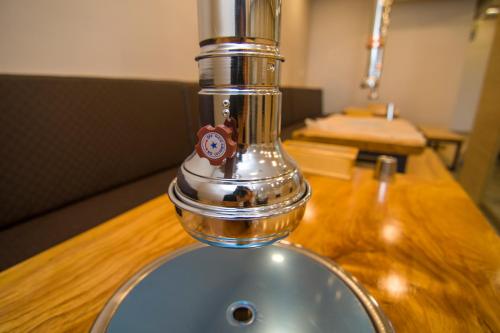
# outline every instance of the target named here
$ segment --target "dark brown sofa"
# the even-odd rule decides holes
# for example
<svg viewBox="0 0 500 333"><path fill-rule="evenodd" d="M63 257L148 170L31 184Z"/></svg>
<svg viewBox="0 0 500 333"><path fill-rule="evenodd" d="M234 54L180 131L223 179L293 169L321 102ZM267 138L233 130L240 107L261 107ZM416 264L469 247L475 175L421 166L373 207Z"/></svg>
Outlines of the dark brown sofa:
<svg viewBox="0 0 500 333"><path fill-rule="evenodd" d="M0 271L56 244L76 235L165 192L170 181L175 176L176 168L193 149L196 131L199 127L197 85L193 83L137 80L0 75ZM283 88L283 135L289 136L292 129L300 127L306 117L321 116L322 94L319 89Z"/></svg>

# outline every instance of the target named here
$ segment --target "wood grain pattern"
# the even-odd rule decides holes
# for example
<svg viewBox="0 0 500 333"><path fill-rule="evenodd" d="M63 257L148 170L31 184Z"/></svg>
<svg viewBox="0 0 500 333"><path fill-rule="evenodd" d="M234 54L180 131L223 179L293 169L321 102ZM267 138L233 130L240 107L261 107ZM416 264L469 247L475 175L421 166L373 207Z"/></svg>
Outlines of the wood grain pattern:
<svg viewBox="0 0 500 333"><path fill-rule="evenodd" d="M454 182L434 182L416 181L398 174L395 182L385 187L373 179L370 171L358 170L351 183L340 186L315 176L308 178L313 184L314 198L308 207L304 219L289 241L301 243L305 247L334 260L359 279L378 301L394 325L397 332L500 332L500 318L498 314L500 307L500 243L498 237L462 189Z"/></svg>
<svg viewBox="0 0 500 333"><path fill-rule="evenodd" d="M397 332L499 332L500 248L500 240L468 196L451 177L440 177L440 171L424 169L431 166L435 168L432 152L426 152L422 158L413 162L413 171L396 177L395 181L386 187L372 179L372 170L356 168L352 180L348 181L319 176L306 175L313 188L313 195L301 224L288 240L334 260L351 273L373 294L394 325ZM147 263L164 254L192 242L175 218L173 207L166 196L161 196L104 224L59 245L0 274L0 332L86 332L107 300L120 285Z"/></svg>
<svg viewBox="0 0 500 333"><path fill-rule="evenodd" d="M288 154L297 162L302 171L324 176L348 180L351 178L356 158L358 153L358 149L351 147L339 146L328 144L324 144L313 142L290 140L283 141L283 147Z"/></svg>

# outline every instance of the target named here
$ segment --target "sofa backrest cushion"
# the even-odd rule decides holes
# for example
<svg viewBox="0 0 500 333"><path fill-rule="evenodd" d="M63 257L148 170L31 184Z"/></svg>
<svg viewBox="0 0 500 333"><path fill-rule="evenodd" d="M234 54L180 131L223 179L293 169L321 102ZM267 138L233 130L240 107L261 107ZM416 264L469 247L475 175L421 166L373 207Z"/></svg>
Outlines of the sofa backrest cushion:
<svg viewBox="0 0 500 333"><path fill-rule="evenodd" d="M282 94L282 128L284 129L299 123L303 123L306 118L314 118L322 116L322 89L289 87L285 87L281 88Z"/></svg>
<svg viewBox="0 0 500 333"><path fill-rule="evenodd" d="M114 79L22 76L0 75L0 228L131 181L163 169L178 165L192 150L190 126L185 107L186 96L185 83L173 82Z"/></svg>

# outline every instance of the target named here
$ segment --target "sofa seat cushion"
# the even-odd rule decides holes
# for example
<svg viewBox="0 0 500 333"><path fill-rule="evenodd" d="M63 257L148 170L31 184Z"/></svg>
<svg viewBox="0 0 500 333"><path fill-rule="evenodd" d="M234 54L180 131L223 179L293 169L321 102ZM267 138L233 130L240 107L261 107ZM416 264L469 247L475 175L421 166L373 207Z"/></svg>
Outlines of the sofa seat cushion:
<svg viewBox="0 0 500 333"><path fill-rule="evenodd" d="M15 225L0 232L0 271L14 265L55 245L79 234L137 206L160 195L166 195L169 183L175 176L177 168L172 168L167 170L154 174L128 184L121 186L46 214Z"/></svg>

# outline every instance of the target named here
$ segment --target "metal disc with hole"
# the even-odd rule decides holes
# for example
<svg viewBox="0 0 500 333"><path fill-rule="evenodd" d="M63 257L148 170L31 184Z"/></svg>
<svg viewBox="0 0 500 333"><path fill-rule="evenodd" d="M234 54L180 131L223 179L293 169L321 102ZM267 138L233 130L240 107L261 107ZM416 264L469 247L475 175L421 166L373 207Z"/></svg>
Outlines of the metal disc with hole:
<svg viewBox="0 0 500 333"><path fill-rule="evenodd" d="M280 244L261 248L240 250L219 248L200 245L191 246L159 259L143 269L117 291L94 323L92 332L165 332L182 333L215 332L219 333L232 332L292 333L325 332L392 332L392 327L371 296L348 275L332 262L303 249L288 245Z"/></svg>

